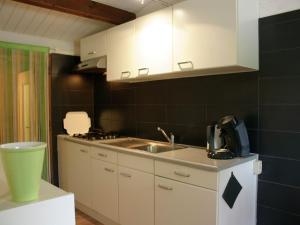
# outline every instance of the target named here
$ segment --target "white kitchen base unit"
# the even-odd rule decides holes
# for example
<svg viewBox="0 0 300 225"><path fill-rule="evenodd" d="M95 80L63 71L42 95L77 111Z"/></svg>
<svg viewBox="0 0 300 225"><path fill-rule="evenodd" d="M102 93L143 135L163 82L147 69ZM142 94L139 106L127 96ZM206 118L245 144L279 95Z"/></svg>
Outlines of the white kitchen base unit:
<svg viewBox="0 0 300 225"><path fill-rule="evenodd" d="M142 151L107 145L104 141L90 142L62 135L58 137L59 172L61 188L68 191L74 190L77 208L106 225L246 225L256 225L257 177L256 165L258 161L258 156L253 154L245 158L237 158L230 160L215 160L207 158L206 149L196 148L188 148L158 154L146 153ZM85 176L81 171L80 176L69 176L85 166ZM92 190L89 198L91 202L82 197L84 192L89 192ZM84 176L84 183L80 182ZM85 158L81 161L77 159ZM72 187L76 185L81 187Z"/></svg>
<svg viewBox="0 0 300 225"><path fill-rule="evenodd" d="M156 162L156 172L165 177L156 176L155 185L155 225L246 225L256 225L256 204L257 182L257 176L253 172L254 160L246 163L221 171L217 174L204 174L203 171L168 163L162 162ZM230 197L237 195L232 208L226 203L223 197L227 185L234 185L227 189ZM239 193L236 192L236 184L231 184L232 173L241 186L241 189ZM194 185L196 181L192 177L208 182L200 186ZM208 183L215 181L215 188ZM178 177L176 180L176 173Z"/></svg>
<svg viewBox="0 0 300 225"><path fill-rule="evenodd" d="M0 179L0 224L3 225L75 225L75 214L74 199L74 195L66 192L44 181L41 182L41 187L40 192L39 199L35 201L23 203L18 203L12 202L6 183Z"/></svg>

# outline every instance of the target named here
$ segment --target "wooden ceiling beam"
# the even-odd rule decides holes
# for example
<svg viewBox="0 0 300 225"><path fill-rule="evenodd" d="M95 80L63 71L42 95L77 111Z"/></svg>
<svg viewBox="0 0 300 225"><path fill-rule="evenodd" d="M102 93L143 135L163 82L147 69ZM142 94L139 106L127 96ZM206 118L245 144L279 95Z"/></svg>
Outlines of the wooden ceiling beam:
<svg viewBox="0 0 300 225"><path fill-rule="evenodd" d="M127 11L110 6L89 0L13 0L15 1L24 3L45 8L58 11L75 15L92 19L104 21L116 25L124 23L132 20L136 18L135 14Z"/></svg>

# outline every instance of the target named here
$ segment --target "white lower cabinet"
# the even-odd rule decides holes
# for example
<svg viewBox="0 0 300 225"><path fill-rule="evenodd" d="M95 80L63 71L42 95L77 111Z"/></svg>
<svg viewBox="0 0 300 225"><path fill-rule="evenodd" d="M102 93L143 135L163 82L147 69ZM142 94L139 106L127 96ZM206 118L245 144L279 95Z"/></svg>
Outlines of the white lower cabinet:
<svg viewBox="0 0 300 225"><path fill-rule="evenodd" d="M218 171L212 171L199 168L194 168L176 163L162 161L114 151L99 147L92 147L75 143L59 138L58 145L60 187L67 191L74 193L77 204L77 208L94 217L104 224L123 225L239 225L256 225L257 174L253 173L255 159ZM232 208L225 202L222 196L233 174L242 187L241 192L236 196L236 200Z"/></svg>
<svg viewBox="0 0 300 225"><path fill-rule="evenodd" d="M59 153L60 174L63 174L63 177L60 177L60 181L63 181L63 186L61 186L65 191L74 192L75 200L88 207L91 207L91 193L90 186L91 180L90 169L91 171L90 162L90 155L89 157L90 149L88 146L78 144L71 142L66 141L63 145L64 150Z"/></svg>
<svg viewBox="0 0 300 225"><path fill-rule="evenodd" d="M216 223L217 195L216 191L211 190L180 182L155 176L155 225L215 225Z"/></svg>
<svg viewBox="0 0 300 225"><path fill-rule="evenodd" d="M91 158L92 170L92 208L99 213L109 218L114 221L118 221L118 176L117 169L118 169L116 164L109 163L96 159Z"/></svg>
<svg viewBox="0 0 300 225"><path fill-rule="evenodd" d="M154 175L136 170L123 167L119 167L119 223L122 225L154 225Z"/></svg>

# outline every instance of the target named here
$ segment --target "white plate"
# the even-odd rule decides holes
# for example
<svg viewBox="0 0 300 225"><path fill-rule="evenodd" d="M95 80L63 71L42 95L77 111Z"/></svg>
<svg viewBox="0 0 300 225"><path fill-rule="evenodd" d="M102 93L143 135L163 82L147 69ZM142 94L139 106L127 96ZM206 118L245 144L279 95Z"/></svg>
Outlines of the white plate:
<svg viewBox="0 0 300 225"><path fill-rule="evenodd" d="M84 134L88 132L91 126L91 120L86 112L68 112L66 115L65 119L63 121L64 125L64 129L66 130L69 135L80 134Z"/></svg>

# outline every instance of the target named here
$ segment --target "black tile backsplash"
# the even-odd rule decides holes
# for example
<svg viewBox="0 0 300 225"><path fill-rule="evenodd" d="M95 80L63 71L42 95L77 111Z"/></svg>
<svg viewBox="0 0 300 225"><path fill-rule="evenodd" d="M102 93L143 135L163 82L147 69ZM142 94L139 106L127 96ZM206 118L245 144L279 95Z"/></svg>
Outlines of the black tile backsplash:
<svg viewBox="0 0 300 225"><path fill-rule="evenodd" d="M54 55L53 65L52 84L52 91L63 99L54 99L52 108L55 112L54 119L55 132L62 132L60 120L66 111L81 108L94 115L94 127L102 128L106 131L117 131L124 135L160 140L165 139L156 129L158 125L168 132L173 132L177 143L206 146L206 126L211 122L227 114L233 114L245 120L249 135L251 151L259 154L263 164L263 173L259 178L258 207L258 225L300 225L300 182L299 178L300 164L300 65L300 10L260 19L260 71L256 72L168 80L129 84L125 83L112 83L106 82L105 76L75 75L67 71L66 66L72 67L78 58ZM94 91L94 101L91 97ZM66 65L61 65L67 61Z"/></svg>
<svg viewBox="0 0 300 225"><path fill-rule="evenodd" d="M292 159L300 161L300 148L299 150L300 142L300 133L291 132L273 131L259 131L259 135L260 139L259 144L259 153L263 155L265 155L279 157ZM293 172L295 171L290 171Z"/></svg>
<svg viewBox="0 0 300 225"><path fill-rule="evenodd" d="M265 105L261 106L260 113L260 128L263 130L278 130L283 131L300 132L300 105L287 105L281 104L279 105Z"/></svg>
<svg viewBox="0 0 300 225"><path fill-rule="evenodd" d="M287 185L298 187L300 187L300 176L295 175L290 171L300 171L300 165L299 161L290 159L284 159L275 157L261 156L260 159L264 162L263 165L263 172L261 176L260 177L261 180L265 180Z"/></svg>
<svg viewBox="0 0 300 225"><path fill-rule="evenodd" d="M300 76L296 77L284 76L286 77L280 77L276 79L272 78L271 79L265 78L267 79L261 79L260 86L261 93L260 94L260 100L261 104L300 104L300 90L299 86L300 82Z"/></svg>
<svg viewBox="0 0 300 225"><path fill-rule="evenodd" d="M296 225L300 224L300 216L295 214L280 210L276 209L266 206L259 205L257 210L258 224L267 225Z"/></svg>
<svg viewBox="0 0 300 225"><path fill-rule="evenodd" d="M295 29L296 27L300 28L300 18L292 20L284 21L280 23L271 23L268 25L262 26L260 31L261 37L260 35L261 39L260 46L261 52L272 51L282 49L287 49L296 47L300 47L300 29Z"/></svg>
<svg viewBox="0 0 300 225"><path fill-rule="evenodd" d="M300 54L300 49L299 47L295 48L288 49L284 49L276 51L264 53L263 52L260 56L260 76L263 77L270 77L279 76L283 77L288 76L300 76L300 66L299 62ZM294 29L298 29L300 28L296 28Z"/></svg>
<svg viewBox="0 0 300 225"><path fill-rule="evenodd" d="M299 201L300 197L300 188L296 188L296 187L279 184L273 182L259 181L258 190L258 204L261 205L267 206L283 211L291 213L296 215L300 215L300 205ZM297 174L293 175L297 177Z"/></svg>

